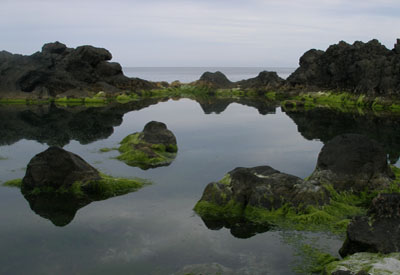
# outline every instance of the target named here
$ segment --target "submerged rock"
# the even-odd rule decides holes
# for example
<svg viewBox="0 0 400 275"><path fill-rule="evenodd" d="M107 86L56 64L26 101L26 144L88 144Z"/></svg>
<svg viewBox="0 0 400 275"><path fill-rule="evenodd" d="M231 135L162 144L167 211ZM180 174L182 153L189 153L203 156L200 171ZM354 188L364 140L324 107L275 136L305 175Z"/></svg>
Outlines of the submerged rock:
<svg viewBox="0 0 400 275"><path fill-rule="evenodd" d="M362 135L354 134L344 134L336 137L326 143L319 154L318 159L317 166L315 170L309 178L309 181L316 181L322 184L332 184L336 191L352 191L359 192L367 190L379 190L387 188L394 178L394 175L387 162L387 156L382 146L375 141L368 138Z"/></svg>
<svg viewBox="0 0 400 275"><path fill-rule="evenodd" d="M103 200L116 196L122 195L136 190L146 183L142 180L134 180L118 178L114 178L101 174L93 167L77 155L57 147L51 147L44 151L34 156L29 163L25 176L22 180L21 189L22 193L29 203L32 210L39 215L50 220L57 226L64 226L71 222L75 215L77 210L85 206L94 201Z"/></svg>
<svg viewBox="0 0 400 275"><path fill-rule="evenodd" d="M118 149L121 155L116 158L131 166L136 166L142 169L146 169L170 165L175 158L178 150L175 136L167 127L164 123L153 121L146 124L142 132L138 132L127 136L121 141L121 145Z"/></svg>
<svg viewBox="0 0 400 275"><path fill-rule="evenodd" d="M385 253L400 252L400 193L395 193L391 194L380 194L374 199L368 211L368 215L353 218L347 229L346 240L341 249L340 248L340 253L343 257L352 254L359 252L366 252Z"/></svg>

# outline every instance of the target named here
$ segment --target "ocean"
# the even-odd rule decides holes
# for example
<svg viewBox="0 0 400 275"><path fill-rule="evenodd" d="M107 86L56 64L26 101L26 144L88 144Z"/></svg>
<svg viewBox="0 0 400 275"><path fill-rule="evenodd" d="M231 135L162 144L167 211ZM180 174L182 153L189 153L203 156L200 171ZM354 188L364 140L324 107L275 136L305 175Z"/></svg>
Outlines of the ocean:
<svg viewBox="0 0 400 275"><path fill-rule="evenodd" d="M207 71L212 72L220 71L226 75L232 82L255 77L262 71L275 71L282 78L286 79L296 68L282 67L124 67L123 70L124 74L130 77L136 77L151 81L164 81L171 82L177 80L181 82L186 83L198 80L203 73Z"/></svg>

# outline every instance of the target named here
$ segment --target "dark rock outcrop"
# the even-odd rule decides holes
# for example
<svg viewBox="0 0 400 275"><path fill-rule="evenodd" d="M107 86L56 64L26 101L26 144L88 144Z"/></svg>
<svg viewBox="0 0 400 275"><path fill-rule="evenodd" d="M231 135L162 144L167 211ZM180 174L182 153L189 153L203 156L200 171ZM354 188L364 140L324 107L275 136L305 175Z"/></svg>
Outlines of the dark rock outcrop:
<svg viewBox="0 0 400 275"><path fill-rule="evenodd" d="M232 88L235 84L229 80L222 72L218 71L213 73L211 72L206 72L202 74L202 75L198 81L194 82L195 85L200 86L204 86L208 88L214 89L218 89L223 88L221 89L228 88Z"/></svg>
<svg viewBox="0 0 400 275"><path fill-rule="evenodd" d="M254 88L275 89L280 87L285 84L285 80L279 77L276 72L263 71L262 70L257 77L244 80L236 82L236 85L238 85L242 88L246 89L250 88Z"/></svg>
<svg viewBox="0 0 400 275"><path fill-rule="evenodd" d="M389 253L394 252L400 252L400 193L395 193L391 194L380 194L373 200L368 212L367 216L354 217L347 229L347 233L345 242L340 250L341 256L346 257L345 256L359 252Z"/></svg>
<svg viewBox="0 0 400 275"><path fill-rule="evenodd" d="M325 52L313 49L306 52L300 59L300 67L291 75L287 79L288 83L295 86L316 87L320 89L342 90L374 96L395 94L399 96L400 90L400 57L398 43L393 50L389 50L378 41L374 39L366 43L358 41L351 45L343 41L329 47Z"/></svg>
<svg viewBox="0 0 400 275"><path fill-rule="evenodd" d="M169 130L167 128L165 124L161 122L151 121L145 125L143 131L131 134L126 137L121 141L121 145L118 149L121 154L116 158L131 166L136 166L144 170L157 167L170 165L175 158L178 150L176 139L173 133Z"/></svg>
<svg viewBox="0 0 400 275"><path fill-rule="evenodd" d="M111 53L105 49L91 46L81 46L74 49L68 48L63 44L59 42L44 44L41 52L37 52L30 56L26 56L4 52L0 52L0 96L11 97L43 97L54 96L65 93L66 95L83 97L87 96L88 92L94 92L103 91L107 93L111 93L120 92L122 89L134 91L138 89L148 89L156 87L153 83L139 79L133 78L129 78L123 75L121 66L117 63L108 62L112 57Z"/></svg>
<svg viewBox="0 0 400 275"><path fill-rule="evenodd" d="M38 154L32 158L27 167L27 170L22 182L22 187L21 189L22 193L27 193L31 191L35 188L46 188L50 187L56 189L63 187L69 188L73 184L76 182L85 182L95 180L100 180L100 176L98 171L77 155L57 147L53 146L43 152Z"/></svg>
<svg viewBox="0 0 400 275"><path fill-rule="evenodd" d="M387 156L380 144L364 136L356 134L344 134L336 137L325 144L318 157L317 167L310 177L309 181L316 181L322 184L327 183L332 184L335 189L339 191L352 191L359 192L367 190L380 190L386 188L394 178L394 175L387 163Z"/></svg>

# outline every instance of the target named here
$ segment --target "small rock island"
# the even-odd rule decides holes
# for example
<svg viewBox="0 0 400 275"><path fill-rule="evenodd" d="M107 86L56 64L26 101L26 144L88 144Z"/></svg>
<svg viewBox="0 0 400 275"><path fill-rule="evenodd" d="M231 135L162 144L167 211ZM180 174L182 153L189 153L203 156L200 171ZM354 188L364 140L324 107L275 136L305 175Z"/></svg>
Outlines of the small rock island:
<svg viewBox="0 0 400 275"><path fill-rule="evenodd" d="M116 158L131 166L136 166L144 170L157 167L170 165L176 157L178 149L175 135L169 130L165 124L161 122L151 121L145 125L143 131L131 134L124 138L121 142L118 150L121 154Z"/></svg>
<svg viewBox="0 0 400 275"><path fill-rule="evenodd" d="M52 146L32 158L27 167L26 174L22 180L13 181L13 185L20 185L21 192L29 203L32 210L39 215L50 220L57 226L64 226L70 223L76 214L77 210L95 201L105 200L109 198L126 194L137 190L142 187L147 183L145 180L137 179L114 178L101 173L76 154L67 151L59 147Z"/></svg>

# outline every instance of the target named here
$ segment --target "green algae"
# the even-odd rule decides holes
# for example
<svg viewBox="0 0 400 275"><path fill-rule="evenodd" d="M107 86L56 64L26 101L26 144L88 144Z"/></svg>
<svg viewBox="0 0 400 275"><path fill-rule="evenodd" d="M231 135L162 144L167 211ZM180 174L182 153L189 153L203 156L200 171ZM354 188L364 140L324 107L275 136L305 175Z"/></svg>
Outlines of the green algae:
<svg viewBox="0 0 400 275"><path fill-rule="evenodd" d="M337 261L338 259L330 254L325 252L321 249L312 246L309 244L305 243L300 245L294 248L298 250L296 256L301 257L301 262L297 264L293 267L293 271L300 274L320 274L324 271L326 266L331 263Z"/></svg>
<svg viewBox="0 0 400 275"><path fill-rule="evenodd" d="M3 183L2 185L8 187L15 187L20 188L22 184L22 179L12 179L14 180L10 180Z"/></svg>
<svg viewBox="0 0 400 275"><path fill-rule="evenodd" d="M276 92L272 91L267 92L265 93L265 97L269 100L273 101L276 100L277 95Z"/></svg>
<svg viewBox="0 0 400 275"><path fill-rule="evenodd" d="M118 149L121 154L116 158L126 163L126 164L130 166L135 166L144 169L152 168L160 166L168 165L175 159L178 149L175 144L154 144L148 143L144 141L142 133L135 133L129 135L122 140Z"/></svg>
<svg viewBox="0 0 400 275"><path fill-rule="evenodd" d="M118 150L118 148L114 148L113 146L113 148L109 148L105 147L106 148L101 148L100 147L99 152L104 153L110 152L111 151Z"/></svg>
<svg viewBox="0 0 400 275"><path fill-rule="evenodd" d="M203 218L210 220L222 220L227 219L231 220L240 219L243 215L243 210L244 206L241 204L233 200L229 200L223 205L219 205L205 201L200 201L195 205L194 210L197 214Z"/></svg>
<svg viewBox="0 0 400 275"><path fill-rule="evenodd" d="M112 177L112 176L104 174L100 174L101 178L102 179L84 182L75 182L69 186L64 185L57 188L50 186L36 187L24 193L25 195L30 196L55 195L66 196L72 197L76 199L85 199L89 198L92 200L100 200L133 192L150 183L149 181L142 179L135 178L133 179ZM16 179L3 183L4 186L15 187L21 188L22 184L22 179Z"/></svg>

